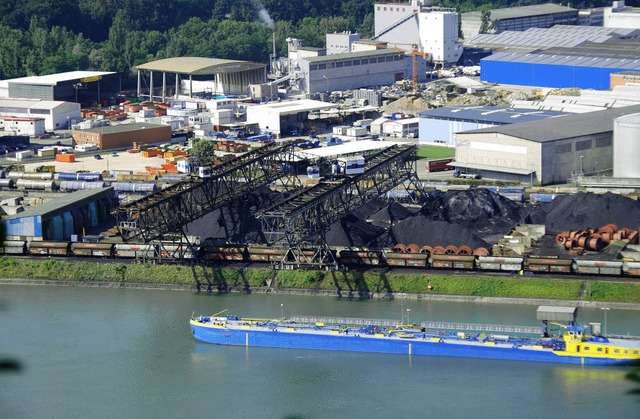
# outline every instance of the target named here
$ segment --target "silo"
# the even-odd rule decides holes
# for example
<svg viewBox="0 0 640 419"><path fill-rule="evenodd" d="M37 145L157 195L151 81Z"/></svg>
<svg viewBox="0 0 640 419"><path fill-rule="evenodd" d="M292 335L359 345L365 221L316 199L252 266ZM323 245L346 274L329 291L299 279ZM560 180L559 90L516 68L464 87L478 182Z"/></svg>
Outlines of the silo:
<svg viewBox="0 0 640 419"><path fill-rule="evenodd" d="M613 157L613 178L640 178L640 113L636 113L616 118L614 122Z"/></svg>

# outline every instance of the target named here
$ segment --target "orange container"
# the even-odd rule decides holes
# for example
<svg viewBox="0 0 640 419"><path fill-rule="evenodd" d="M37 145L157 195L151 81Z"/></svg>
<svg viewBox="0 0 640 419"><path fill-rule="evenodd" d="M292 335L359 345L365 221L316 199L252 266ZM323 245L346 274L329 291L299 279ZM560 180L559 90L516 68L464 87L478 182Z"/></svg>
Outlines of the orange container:
<svg viewBox="0 0 640 419"><path fill-rule="evenodd" d="M56 154L56 161L61 162L69 162L67 163L75 162L75 155L73 154Z"/></svg>
<svg viewBox="0 0 640 419"><path fill-rule="evenodd" d="M150 157L155 157L161 155L162 155L162 151L158 149L153 149L155 150L146 150L142 152L142 156L145 157L149 158Z"/></svg>

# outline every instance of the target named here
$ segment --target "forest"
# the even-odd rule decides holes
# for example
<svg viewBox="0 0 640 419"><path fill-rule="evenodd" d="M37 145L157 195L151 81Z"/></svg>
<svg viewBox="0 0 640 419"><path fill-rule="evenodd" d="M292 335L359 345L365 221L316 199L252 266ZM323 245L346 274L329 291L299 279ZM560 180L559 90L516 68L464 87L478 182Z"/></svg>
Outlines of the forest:
<svg viewBox="0 0 640 419"><path fill-rule="evenodd" d="M134 66L157 59L180 56L197 56L254 61L267 63L273 51L273 36L275 36L278 57L286 54L286 37L301 38L305 46L323 47L326 33L341 31L359 32L364 38L372 36L374 28L373 0L155 0L0 0L0 79L39 75L78 70L117 71L124 77L123 81L132 80ZM433 3L438 6L455 8L460 12L541 3L545 0L521 0L516 2L507 0L440 0ZM611 1L595 0L571 6L578 8L593 6L609 5Z"/></svg>

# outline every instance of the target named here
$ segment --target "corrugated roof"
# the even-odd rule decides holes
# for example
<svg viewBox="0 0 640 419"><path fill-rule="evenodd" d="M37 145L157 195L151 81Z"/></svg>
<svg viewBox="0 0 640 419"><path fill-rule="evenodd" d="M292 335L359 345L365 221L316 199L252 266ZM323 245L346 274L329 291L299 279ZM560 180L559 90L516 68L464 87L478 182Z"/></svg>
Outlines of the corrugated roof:
<svg viewBox="0 0 640 419"><path fill-rule="evenodd" d="M48 214L58 212L68 206L97 195L105 194L106 191L113 193L113 186L100 189L91 189L81 190L70 193L61 193L54 199L48 203L28 208L28 209L23 212L9 216L4 219L8 220L39 216L44 216Z"/></svg>
<svg viewBox="0 0 640 419"><path fill-rule="evenodd" d="M149 62L135 67L138 70L154 71L193 75L211 75L221 73L230 73L251 70L261 68L265 68L266 64L244 61L202 57L173 57Z"/></svg>
<svg viewBox="0 0 640 419"><path fill-rule="evenodd" d="M451 107L442 107L420 112L418 115L423 118L465 121L470 122L489 123L501 125L539 120L551 117L563 116L568 113L555 111L512 108L501 106L455 106Z"/></svg>
<svg viewBox="0 0 640 419"><path fill-rule="evenodd" d="M316 158L337 156L347 154L359 153L374 150L387 148L402 143L385 141L363 140L358 141L351 141L343 144L327 147L322 147L313 149L305 150L300 153L312 158Z"/></svg>
<svg viewBox="0 0 640 419"><path fill-rule="evenodd" d="M4 81L9 83L30 84L48 85L53 86L57 85L58 83L78 80L86 78L99 77L103 77L101 76L116 74L115 72L85 71L72 71L68 72L37 76L31 76L6 80Z"/></svg>
<svg viewBox="0 0 640 419"><path fill-rule="evenodd" d="M66 103L62 101L49 101L37 99L16 99L0 98L0 108L14 108L37 109L45 109L50 110L62 105Z"/></svg>
<svg viewBox="0 0 640 419"><path fill-rule="evenodd" d="M83 130L81 131L87 132L107 134L119 133L124 132L136 131L144 129L157 128L164 127L162 128L170 127L167 125L154 124L142 123L122 123L124 124L119 124Z"/></svg>
<svg viewBox="0 0 640 419"><path fill-rule="evenodd" d="M327 61L333 61L354 58L374 57L395 54L405 54L405 52L399 49L393 48L387 48L381 49L368 51L348 52L337 54L333 54L324 56L312 57L305 57L300 59L313 63Z"/></svg>
<svg viewBox="0 0 640 419"><path fill-rule="evenodd" d="M543 4L517 7L510 7L490 10L492 21L519 18L537 16L558 13L573 12L578 13L578 9L550 3ZM463 17L466 15L481 15L482 11L474 11L474 12L463 13Z"/></svg>
<svg viewBox="0 0 640 419"><path fill-rule="evenodd" d="M506 47L516 47L520 48L527 47L536 48L559 47L572 47L589 42L597 44L607 43L624 44L637 37L640 33L637 29L619 28L612 28L589 26L563 25L557 25L550 28L530 28L524 31L507 31L497 34L480 34L470 39L466 44L491 48Z"/></svg>
<svg viewBox="0 0 640 419"><path fill-rule="evenodd" d="M272 111L277 112L281 115L294 114L307 111L315 111L333 108L337 105L330 103L308 99L302 99L300 100L294 100L278 102L272 102L260 105L251 105L247 107L247 111L250 112L257 110L263 110L268 109Z"/></svg>
<svg viewBox="0 0 640 419"><path fill-rule="evenodd" d="M498 52L482 59L480 63L489 61L498 62L511 62L568 66L581 67L604 68L613 68L622 71L633 71L640 70L640 57L637 59L619 58L603 57L590 57L569 55L565 55L542 53L527 53L517 52L513 53L503 52Z"/></svg>
<svg viewBox="0 0 640 419"><path fill-rule="evenodd" d="M584 136L591 135L613 131L613 121L619 117L640 112L640 105L634 105L620 108L615 108L599 111L568 115L556 118L549 118L542 120L512 124L467 131L463 134L488 133L496 133L515 137L540 143Z"/></svg>

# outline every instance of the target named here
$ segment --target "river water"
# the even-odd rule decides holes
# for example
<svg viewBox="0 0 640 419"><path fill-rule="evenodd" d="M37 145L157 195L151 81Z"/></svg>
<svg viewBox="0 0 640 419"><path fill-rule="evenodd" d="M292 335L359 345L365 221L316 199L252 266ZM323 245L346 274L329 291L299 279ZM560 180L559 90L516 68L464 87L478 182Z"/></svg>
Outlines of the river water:
<svg viewBox="0 0 640 419"><path fill-rule="evenodd" d="M0 358L16 358L24 365L21 372L0 375L0 418L406 418L410 417L453 418L485 417L502 418L528 418L557 417L567 418L638 417L640 398L626 393L637 386L624 378L627 368L569 366L519 362L261 348L226 347L197 343L191 337L188 321L191 314L211 314L225 308L241 316L272 317L299 315L320 315L399 319L408 314L412 323L424 320L536 325L535 306L414 301L353 301L328 297L265 295L208 295L183 291L77 288L0 285ZM607 328L610 333L640 335L638 311L607 310ZM580 310L579 321L604 321L604 310Z"/></svg>

